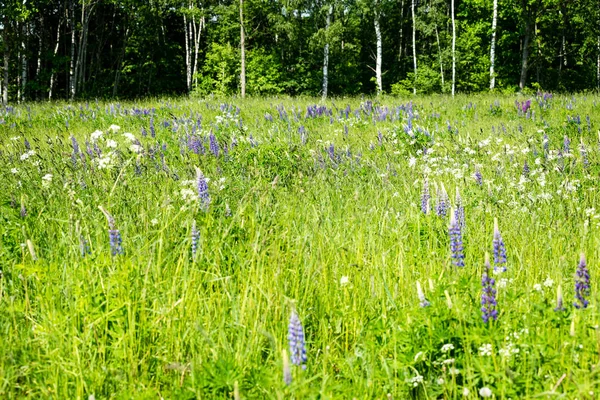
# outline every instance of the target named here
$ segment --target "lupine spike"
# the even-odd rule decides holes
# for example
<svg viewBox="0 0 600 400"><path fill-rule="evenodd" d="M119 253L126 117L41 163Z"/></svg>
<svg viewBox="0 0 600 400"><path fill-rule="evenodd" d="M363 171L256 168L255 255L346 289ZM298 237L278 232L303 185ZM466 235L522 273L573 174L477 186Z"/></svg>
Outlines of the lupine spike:
<svg viewBox="0 0 600 400"><path fill-rule="evenodd" d="M438 216L444 217L447 215L448 201L448 195L442 182L439 188L438 187L437 194L438 198L437 201L436 212Z"/></svg>
<svg viewBox="0 0 600 400"><path fill-rule="evenodd" d="M454 210L451 210L450 223L449 230L450 244L451 256L453 265L457 267L464 267L464 254L462 234L461 228L456 218Z"/></svg>
<svg viewBox="0 0 600 400"><path fill-rule="evenodd" d="M197 175L197 189L200 205L203 210L207 211L211 201L210 194L209 195L207 180L199 168L195 167Z"/></svg>
<svg viewBox="0 0 600 400"><path fill-rule="evenodd" d="M482 278L481 313L484 323L487 323L491 320L496 320L498 316L496 296L495 281L490 275L491 269L489 258L489 255L486 251L485 258L485 266Z"/></svg>
<svg viewBox="0 0 600 400"><path fill-rule="evenodd" d="M497 218L495 218L494 221L493 247L494 261L494 273L506 272L507 269L505 265L507 261L506 254L506 250L505 245L500 232Z"/></svg>
<svg viewBox="0 0 600 400"><path fill-rule="evenodd" d="M573 307L580 308L586 308L589 304L587 298L590 294L590 277L589 272L587 268L586 259L583 251L580 256L580 260L576 271L575 278L575 296L576 300Z"/></svg>
<svg viewBox="0 0 600 400"><path fill-rule="evenodd" d="M290 365L290 361L286 349L282 349L283 371L284 383L289 386L292 382L292 375Z"/></svg>
<svg viewBox="0 0 600 400"><path fill-rule="evenodd" d="M191 234L192 244L191 242L192 257L195 257L198 249L198 244L200 235L198 229L197 231L196 221L193 221Z"/></svg>
<svg viewBox="0 0 600 400"><path fill-rule="evenodd" d="M555 312L565 311L565 309L563 305L563 298L562 289L562 285L559 284L557 287L556 307L554 309Z"/></svg>
<svg viewBox="0 0 600 400"><path fill-rule="evenodd" d="M424 214L428 214L430 197L428 180L425 177L423 185L423 189L421 199L421 210Z"/></svg>
<svg viewBox="0 0 600 400"><path fill-rule="evenodd" d="M588 161L587 151L583 142L583 139L581 139L580 152L584 169L588 169L589 165L589 159Z"/></svg>
<svg viewBox="0 0 600 400"><path fill-rule="evenodd" d="M430 306L430 303L426 298L419 281L417 281L416 284L417 294L419 301L419 303L420 307L424 308L425 307Z"/></svg>
<svg viewBox="0 0 600 400"><path fill-rule="evenodd" d="M291 360L292 364L300 366L304 369L306 368L307 356L306 351L304 331L300 320L295 310L293 310L290 319L288 330L288 344L289 342Z"/></svg>
<svg viewBox="0 0 600 400"><path fill-rule="evenodd" d="M482 174L481 174L479 166L476 166L475 169L474 178L477 184L481 186L483 183Z"/></svg>
<svg viewBox="0 0 600 400"><path fill-rule="evenodd" d="M462 202L462 198L461 198L459 189L457 186L456 189L455 202L456 204L455 215L458 222L463 231L466 226L465 215L464 206Z"/></svg>
<svg viewBox="0 0 600 400"><path fill-rule="evenodd" d="M124 253L122 245L122 239L119 230L115 226L115 221L111 214L105 209L101 206L98 206L107 219L107 221L109 228L109 240L111 251L111 255L114 256L119 255Z"/></svg>

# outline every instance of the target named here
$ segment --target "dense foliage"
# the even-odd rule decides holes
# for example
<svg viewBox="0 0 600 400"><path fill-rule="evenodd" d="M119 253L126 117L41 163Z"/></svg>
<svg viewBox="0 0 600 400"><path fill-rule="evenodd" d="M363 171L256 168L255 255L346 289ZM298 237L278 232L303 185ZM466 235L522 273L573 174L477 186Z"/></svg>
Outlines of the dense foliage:
<svg viewBox="0 0 600 400"><path fill-rule="evenodd" d="M532 398L537 397L596 398L598 392L598 267L600 240L598 96L553 96L546 93L532 98L466 95L417 97L411 103L393 98L335 100L318 107L313 99L192 99L116 104L103 102L26 104L0 110L0 398L397 398Z"/></svg>
<svg viewBox="0 0 600 400"><path fill-rule="evenodd" d="M0 51L3 55L1 84L6 92L6 101L58 98L86 98L135 97L164 94L235 94L240 92L240 6L246 39L246 72L249 96L278 93L316 95L322 91L324 48L328 45L329 95L345 95L376 92L375 62L377 42L373 19L378 16L381 26L382 91L395 94L451 92L453 59L457 92L475 92L489 90L493 0L205 0L160 0L146 1L124 0L0 0ZM559 91L577 91L597 88L600 62L600 7L597 0L498 0L494 75L496 90L513 92L522 87ZM455 52L452 51L452 2L454 6L456 34ZM415 47L412 40L413 26L415 30Z"/></svg>

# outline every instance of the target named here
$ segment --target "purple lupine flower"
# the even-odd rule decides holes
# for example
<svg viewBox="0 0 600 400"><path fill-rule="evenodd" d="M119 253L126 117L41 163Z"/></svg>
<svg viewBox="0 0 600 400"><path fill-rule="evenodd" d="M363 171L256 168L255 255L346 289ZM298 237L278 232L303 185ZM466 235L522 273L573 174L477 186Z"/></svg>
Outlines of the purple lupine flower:
<svg viewBox="0 0 600 400"><path fill-rule="evenodd" d="M29 150L27 151L31 150L30 142L25 138L24 141L24 145L26 149L27 150Z"/></svg>
<svg viewBox="0 0 600 400"><path fill-rule="evenodd" d="M200 236L200 234L196 226L196 221L193 221L192 229L191 234L191 243L192 257L194 258L196 255L198 248L198 244Z"/></svg>
<svg viewBox="0 0 600 400"><path fill-rule="evenodd" d="M543 146L544 154L546 157L549 152L549 138L547 134L545 132L543 136L543 142L542 140Z"/></svg>
<svg viewBox="0 0 600 400"><path fill-rule="evenodd" d="M482 279L481 310L484 323L487 323L491 320L497 320L498 314L496 297L495 280L490 276L491 268L489 260L489 255L486 251L485 258L485 267Z"/></svg>
<svg viewBox="0 0 600 400"><path fill-rule="evenodd" d="M424 214L428 214L430 197L428 180L426 179L425 178L423 185L423 189L421 199L421 210Z"/></svg>
<svg viewBox="0 0 600 400"><path fill-rule="evenodd" d="M454 210L452 210L451 213L449 230L450 244L451 256L453 265L457 267L464 267L464 252L462 235L462 231L460 225L457 220Z"/></svg>
<svg viewBox="0 0 600 400"><path fill-rule="evenodd" d="M583 308L587 308L589 302L586 297L590 296L590 277L589 272L587 268L586 259L583 251L580 256L580 260L576 271L575 278L575 296L576 300L573 305L578 309Z"/></svg>
<svg viewBox="0 0 600 400"><path fill-rule="evenodd" d="M426 298L419 281L416 282L417 295L419 302L420 307L424 308L430 306L431 304Z"/></svg>
<svg viewBox="0 0 600 400"><path fill-rule="evenodd" d="M481 174L479 166L476 166L475 168L475 172L473 175L474 178L477 184L481 186L483 183L482 174Z"/></svg>
<svg viewBox="0 0 600 400"><path fill-rule="evenodd" d="M335 150L334 145L335 144L331 143L327 150L328 156L329 154L330 159L334 164L335 162Z"/></svg>
<svg viewBox="0 0 600 400"><path fill-rule="evenodd" d="M379 146L382 146L383 144L383 136L381 132L381 131L378 130L378 142Z"/></svg>
<svg viewBox="0 0 600 400"><path fill-rule="evenodd" d="M524 162L522 174L524 177L528 178L530 173L530 168L527 162L527 160L524 161Z"/></svg>
<svg viewBox="0 0 600 400"><path fill-rule="evenodd" d="M154 138L155 138L156 134L154 124L154 120L153 115L150 119L150 124L149 128L151 133L151 137Z"/></svg>
<svg viewBox="0 0 600 400"><path fill-rule="evenodd" d="M209 192L208 187L207 180L201 171L196 166L197 178L197 190L200 204L201 208L207 211L211 201Z"/></svg>
<svg viewBox="0 0 600 400"><path fill-rule="evenodd" d="M444 217L447 215L448 203L448 197L447 193L443 184L441 184L441 185L438 189L437 193L437 197L436 214L439 216Z"/></svg>
<svg viewBox="0 0 600 400"><path fill-rule="evenodd" d="M562 286L559 284L557 287L557 291L556 306L554 309L554 311L559 312L564 311L566 310L564 306L563 305L563 301Z"/></svg>
<svg viewBox="0 0 600 400"><path fill-rule="evenodd" d="M455 204L456 202L455 216L462 230L466 227L465 214L464 208L458 187L456 189Z"/></svg>
<svg viewBox="0 0 600 400"><path fill-rule="evenodd" d="M505 245L499 230L498 221L496 217L494 220L493 247L494 261L494 273L506 272L507 269L505 265L507 261Z"/></svg>
<svg viewBox="0 0 600 400"><path fill-rule="evenodd" d="M23 202L21 205L20 212L20 214L21 218L25 218L26 214L27 216L27 211L25 206Z"/></svg>
<svg viewBox="0 0 600 400"><path fill-rule="evenodd" d="M580 153L582 160L582 162L584 169L588 169L589 165L589 159L588 161L587 151L583 142L583 139L582 139L580 147Z"/></svg>
<svg viewBox="0 0 600 400"><path fill-rule="evenodd" d="M565 154L569 154L570 150L570 140L567 135L564 136L563 145L563 151Z"/></svg>
<svg viewBox="0 0 600 400"><path fill-rule="evenodd" d="M304 369L306 368L307 358L304 331L301 322L295 310L293 309L288 327L288 344L289 342L291 360L292 364L300 366Z"/></svg>
<svg viewBox="0 0 600 400"><path fill-rule="evenodd" d="M218 158L219 154L219 146L215 135L214 135L212 131L209 136L210 147L209 145L209 147L214 156Z"/></svg>
<svg viewBox="0 0 600 400"><path fill-rule="evenodd" d="M80 235L80 253L82 258L86 256L87 254L91 254L91 251L87 242L83 235Z"/></svg>
<svg viewBox="0 0 600 400"><path fill-rule="evenodd" d="M232 215L232 214L229 204L226 203L225 207L225 211L224 213L226 217L231 217Z"/></svg>
<svg viewBox="0 0 600 400"><path fill-rule="evenodd" d="M124 251L122 247L122 239L120 233L118 229L109 229L109 238L111 251L111 255L114 256L119 255L124 253Z"/></svg>

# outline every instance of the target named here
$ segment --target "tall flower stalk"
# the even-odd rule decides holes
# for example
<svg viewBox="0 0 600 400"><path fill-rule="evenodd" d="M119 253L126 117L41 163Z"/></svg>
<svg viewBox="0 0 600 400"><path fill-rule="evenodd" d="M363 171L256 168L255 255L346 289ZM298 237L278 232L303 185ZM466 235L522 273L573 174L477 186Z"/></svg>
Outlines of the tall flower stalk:
<svg viewBox="0 0 600 400"><path fill-rule="evenodd" d="M208 211L211 200L208 188L208 182L206 178L200 169L196 167L197 179L197 189L199 201L201 207L204 211Z"/></svg>
<svg viewBox="0 0 600 400"><path fill-rule="evenodd" d="M107 219L109 230L108 229L109 236L109 240L111 251L111 255L114 256L124 254L124 251L122 245L122 240L120 232L115 225L115 221L111 214L105 209L101 206L98 207L103 213Z"/></svg>
<svg viewBox="0 0 600 400"><path fill-rule="evenodd" d="M481 306L482 318L485 324L492 320L496 320L498 316L496 296L495 281L491 276L491 268L489 259L489 255L486 251L485 258L485 265L482 277L482 285Z"/></svg>
<svg viewBox="0 0 600 400"><path fill-rule="evenodd" d="M456 213L452 209L451 214L449 230L450 244L451 256L453 265L457 267L464 267L464 253L462 232L461 227L456 218Z"/></svg>
<svg viewBox="0 0 600 400"><path fill-rule="evenodd" d="M290 351L291 361L293 365L301 366L304 370L306 367L307 357L306 350L304 330L298 315L293 309L288 326L288 340Z"/></svg>
<svg viewBox="0 0 600 400"><path fill-rule="evenodd" d="M421 197L421 210L424 214L428 214L430 198L429 185L427 178L425 178L423 184L423 189Z"/></svg>
<svg viewBox="0 0 600 400"><path fill-rule="evenodd" d="M506 267L507 258L506 257L506 250L504 242L500 232L497 218L495 218L494 221L493 247L494 263L494 273L506 272L507 268Z"/></svg>
<svg viewBox="0 0 600 400"><path fill-rule="evenodd" d="M575 278L575 300L574 307L578 308L587 308L589 304L589 300L586 298L590 296L590 277L589 272L587 268L586 259L583 251L580 256L580 260L576 271Z"/></svg>

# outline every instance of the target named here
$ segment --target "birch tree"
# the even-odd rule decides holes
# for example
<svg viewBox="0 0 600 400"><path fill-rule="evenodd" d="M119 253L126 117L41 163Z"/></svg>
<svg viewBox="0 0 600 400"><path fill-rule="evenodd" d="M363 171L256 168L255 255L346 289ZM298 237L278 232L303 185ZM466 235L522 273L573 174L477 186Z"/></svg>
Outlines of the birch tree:
<svg viewBox="0 0 600 400"><path fill-rule="evenodd" d="M240 38L241 60L241 72L240 76L241 90L241 97L244 98L246 91L246 67L245 44L244 20L243 13L243 0L240 0L239 7L240 29Z"/></svg>
<svg viewBox="0 0 600 400"><path fill-rule="evenodd" d="M326 18L325 39L324 51L323 68L323 74L322 97L323 100L327 98L328 90L328 77L329 55L329 31L331 22L331 18L333 11L333 4L329 4L328 10Z"/></svg>
<svg viewBox="0 0 600 400"><path fill-rule="evenodd" d="M376 66L375 71L376 75L377 93L378 95L382 93L383 89L382 82L382 39L380 23L381 10L380 7L380 0L375 0L374 15L374 24L376 39Z"/></svg>
<svg viewBox="0 0 600 400"><path fill-rule="evenodd" d="M413 59L414 81L413 90L413 94L417 93L416 85L417 75L417 61L416 38L416 29L415 6L415 0L411 0L411 5L412 27L412 39Z"/></svg>
<svg viewBox="0 0 600 400"><path fill-rule="evenodd" d="M455 0L451 0L451 9L452 31L452 96L456 95L455 94L456 78L456 35L455 12Z"/></svg>
<svg viewBox="0 0 600 400"><path fill-rule="evenodd" d="M490 51L490 90L493 90L495 87L495 73L494 69L495 63L495 56L496 36L497 22L498 4L498 0L494 0L493 3L492 26L492 33Z"/></svg>

